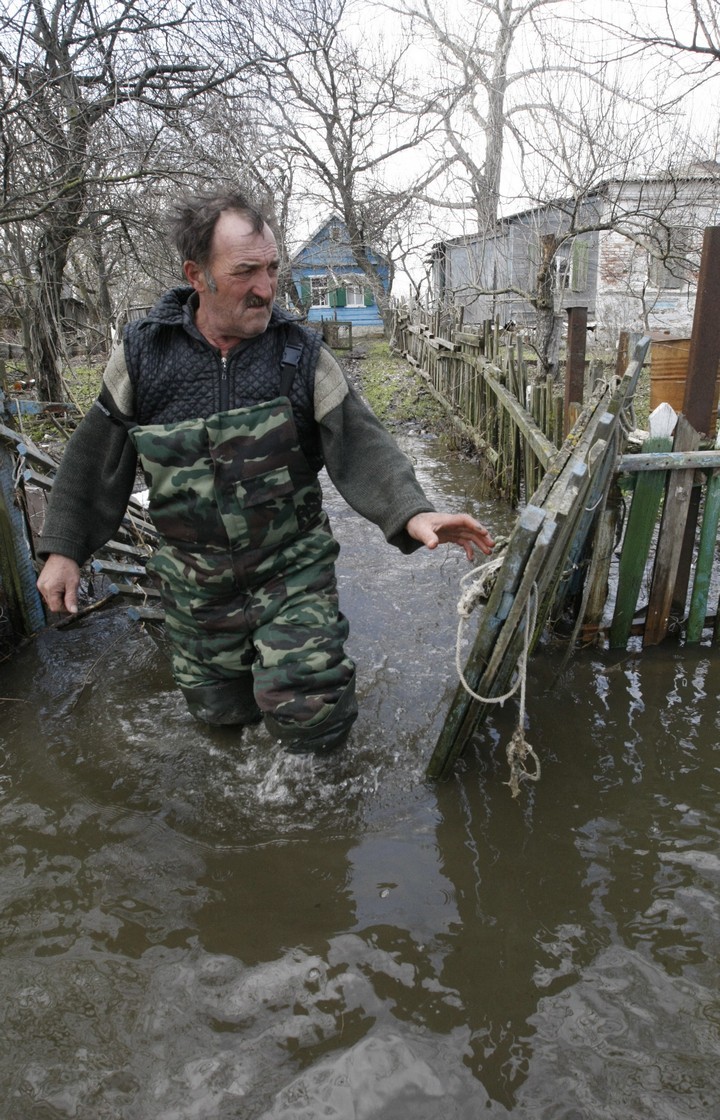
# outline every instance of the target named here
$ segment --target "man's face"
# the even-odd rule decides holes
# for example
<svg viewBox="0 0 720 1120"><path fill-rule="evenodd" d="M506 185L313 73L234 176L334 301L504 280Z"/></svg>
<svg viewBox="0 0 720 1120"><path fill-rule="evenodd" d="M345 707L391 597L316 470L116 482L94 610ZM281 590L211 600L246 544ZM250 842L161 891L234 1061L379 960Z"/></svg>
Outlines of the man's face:
<svg viewBox="0 0 720 1120"><path fill-rule="evenodd" d="M252 230L251 222L239 213L226 210L219 218L214 230L210 259L205 269L190 261L184 263L185 276L199 294L200 302L196 319L200 330L210 335L210 340L251 338L264 332L268 325L277 288L279 264L277 246L271 230L266 224L260 234Z"/></svg>

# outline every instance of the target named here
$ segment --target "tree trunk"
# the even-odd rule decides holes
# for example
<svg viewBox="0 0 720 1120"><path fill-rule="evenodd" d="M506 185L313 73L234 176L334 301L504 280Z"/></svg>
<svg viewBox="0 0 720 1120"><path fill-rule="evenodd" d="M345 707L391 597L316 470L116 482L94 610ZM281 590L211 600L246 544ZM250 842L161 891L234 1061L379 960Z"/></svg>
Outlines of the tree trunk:
<svg viewBox="0 0 720 1120"><path fill-rule="evenodd" d="M558 238L551 233L540 236L540 260L537 274L535 295L533 300L536 310L537 349L541 378L550 377L557 381L559 373L559 352L562 324L562 318L555 313L554 282L554 259L559 243Z"/></svg>

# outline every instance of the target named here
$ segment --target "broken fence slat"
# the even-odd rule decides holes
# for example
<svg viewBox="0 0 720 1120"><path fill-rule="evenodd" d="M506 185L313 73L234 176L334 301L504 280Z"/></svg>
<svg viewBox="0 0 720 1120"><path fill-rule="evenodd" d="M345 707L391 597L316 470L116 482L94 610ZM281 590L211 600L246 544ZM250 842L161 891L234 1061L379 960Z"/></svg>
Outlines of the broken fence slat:
<svg viewBox="0 0 720 1120"><path fill-rule="evenodd" d="M515 596L504 627L496 642L484 675L491 681L499 673L516 628L524 623L528 601L535 587L539 598L544 575L547 569L546 562L550 551L561 528L558 522L551 517L546 517L524 571L521 584Z"/></svg>
<svg viewBox="0 0 720 1120"><path fill-rule="evenodd" d="M144 550L136 546L114 540L109 540L103 547L102 551L129 557L137 560L144 564L150 559L151 553L149 549Z"/></svg>
<svg viewBox="0 0 720 1120"><path fill-rule="evenodd" d="M476 691L498 635L510 611L526 565L546 518L545 512L529 505L521 514L511 536L504 559L487 602L482 608L476 636L466 664L464 675L470 688ZM442 731L437 742L427 770L428 776L437 777L446 772L452 761L461 752L465 740L458 735L473 700L463 685L459 683Z"/></svg>
<svg viewBox="0 0 720 1120"><path fill-rule="evenodd" d="M684 469L670 472L666 475L665 494L643 641L643 646L656 645L666 636L670 619L673 598L688 517L694 472ZM681 414L678 418L674 439L674 449L684 452L696 449L701 436Z"/></svg>
<svg viewBox="0 0 720 1120"><path fill-rule="evenodd" d="M49 492L52 488L52 480L49 476L41 474L27 467L22 473L22 479L24 484L34 486L38 488Z"/></svg>
<svg viewBox="0 0 720 1120"><path fill-rule="evenodd" d="M96 559L91 562L91 569L97 573L106 573L122 575L128 578L137 577L142 577L146 575L146 570L144 565L132 565L125 563L99 559Z"/></svg>
<svg viewBox="0 0 720 1120"><path fill-rule="evenodd" d="M703 517L699 540L695 574L686 629L686 641L691 644L700 641L706 619L712 569L714 563L718 528L720 520L720 475L714 474L708 480Z"/></svg>
<svg viewBox="0 0 720 1120"><path fill-rule="evenodd" d="M609 645L611 649L625 647L629 638L644 574L665 483L665 471L659 470L638 475L627 521L618 570L618 583L615 607L609 635ZM672 444L668 437L653 437L645 442L645 447L651 452L669 450Z"/></svg>

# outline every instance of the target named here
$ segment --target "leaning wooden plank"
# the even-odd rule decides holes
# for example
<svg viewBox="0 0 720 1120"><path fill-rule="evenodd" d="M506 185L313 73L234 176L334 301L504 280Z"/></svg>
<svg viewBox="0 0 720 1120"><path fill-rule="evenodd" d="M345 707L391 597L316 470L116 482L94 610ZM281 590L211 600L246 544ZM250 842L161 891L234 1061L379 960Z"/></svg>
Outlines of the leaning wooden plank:
<svg viewBox="0 0 720 1120"><path fill-rule="evenodd" d="M696 564L690 607L686 630L686 641L690 644L700 641L706 619L712 569L714 565L718 527L720 520L720 474L715 473L708 480Z"/></svg>
<svg viewBox="0 0 720 1120"><path fill-rule="evenodd" d="M546 518L536 540L530 559L525 567L522 583L513 601L511 611L502 629L502 652L496 645L490 662L483 673L474 691L485 700L474 699L468 695L468 704L454 740L445 753L436 750L427 772L429 777L440 778L447 776L478 726L489 712L510 689L513 676L518 668L521 653L525 643L525 634L528 615L534 609L530 598L535 596L537 578L542 571L545 560L557 527L551 519ZM542 624L537 620L528 646L531 651L542 630Z"/></svg>
<svg viewBox="0 0 720 1120"><path fill-rule="evenodd" d="M532 417L518 401L500 382L492 370L486 367L484 374L485 380L505 410L513 419L518 428L522 431L534 454L544 468L547 468L557 452L557 448L548 439Z"/></svg>
<svg viewBox="0 0 720 1120"><path fill-rule="evenodd" d="M582 505L576 512L572 536L562 577L558 583L552 606L552 613L558 617L569 594L576 595L581 589L584 582L584 568L587 562L587 543L606 494L610 477L615 467L618 432L617 420L609 413L605 413L600 419L595 430L595 440L588 452L586 460L590 476L590 482Z"/></svg>
<svg viewBox="0 0 720 1120"><path fill-rule="evenodd" d="M145 507L139 499L131 495L127 509L122 521L123 531L127 533L130 540L134 540L148 538L154 541L158 539L159 535L150 521ZM48 492L52 491L54 479L49 475L40 474L27 467L22 473L23 482Z"/></svg>
<svg viewBox="0 0 720 1120"><path fill-rule="evenodd" d="M561 616L568 596L574 596L580 591L584 583L585 569L587 565L587 542L601 506L603 492L598 490L595 484L596 480L591 477L590 482L586 487L584 496L573 509L569 520L565 546L564 559L558 569L547 614L556 620ZM609 474L611 468L607 467L607 472L600 472Z"/></svg>
<svg viewBox="0 0 720 1120"><path fill-rule="evenodd" d="M664 504L658 540L644 636L643 646L656 645L666 637L671 614L671 609L689 509L694 473L690 467L668 473ZM674 440L674 450L683 452L696 449L700 441L700 435L681 413L678 419Z"/></svg>
<svg viewBox="0 0 720 1120"><path fill-rule="evenodd" d="M18 637L29 637L44 627L45 619L41 599L36 586L36 576L30 544L28 527L23 511L17 503L14 474L15 458L10 447L2 444L0 448L0 581L4 594L5 615L9 621L12 632Z"/></svg>
<svg viewBox="0 0 720 1120"><path fill-rule="evenodd" d="M580 441L588 442L588 431L593 429L594 423L607 411L607 399L604 397L593 401L584 409L580 419L566 438L532 496L533 504L543 507L549 496L558 483L564 471L572 468L569 464L585 457L590 445L579 450Z"/></svg>
<svg viewBox="0 0 720 1120"><path fill-rule="evenodd" d="M574 513L574 523L565 574L559 584L554 606L555 610L560 610L570 588L578 584L578 567L585 552L587 538L607 489L608 478L615 465L617 442L617 420L610 412L603 412L593 427L587 451L582 447L589 476L589 483L585 497Z"/></svg>
<svg viewBox="0 0 720 1120"><path fill-rule="evenodd" d="M665 484L665 472L661 470L638 475L627 520L618 569L618 578L615 607L609 635L609 645L611 649L626 647L634 617ZM643 445L647 452L666 451L671 447L671 438L663 436L649 438Z"/></svg>
<svg viewBox="0 0 720 1120"><path fill-rule="evenodd" d="M545 512L529 505L522 513L513 531L504 557L486 604L483 608L478 630L468 662L466 676L472 687L472 680L477 681L492 652L499 630L508 616L523 577L524 570L546 517Z"/></svg>
<svg viewBox="0 0 720 1120"><path fill-rule="evenodd" d="M467 659L464 674L470 688L476 690L500 630L512 607L527 562L546 517L542 510L529 505L522 513L512 533L503 562L498 571L493 588L480 616L477 633L470 653ZM454 749L458 732L472 701L463 685L459 684L428 767L428 776L437 776L444 767L446 760Z"/></svg>
<svg viewBox="0 0 720 1120"><path fill-rule="evenodd" d="M621 500L617 486L614 482L609 489L604 507L600 511L593 539L590 570L587 577L589 589L582 626L583 637L595 627L600 627L608 597L609 580L616 540L616 536Z"/></svg>
<svg viewBox="0 0 720 1120"><path fill-rule="evenodd" d="M619 414L631 404L647 354L651 341L650 336L643 336L634 348L632 357L625 370L623 375L612 392L610 401L608 405L609 411Z"/></svg>
<svg viewBox="0 0 720 1120"><path fill-rule="evenodd" d="M543 599L551 596L558 581L561 577L573 536L576 523L586 500L589 489L590 477L587 465L581 461L572 460L567 471L563 472L562 485L556 484L542 509L557 522L561 531L556 537L552 555L548 559L547 570L543 573L542 588Z"/></svg>
<svg viewBox="0 0 720 1120"><path fill-rule="evenodd" d="M124 535L125 533L131 541L155 541L159 539L159 534L150 521L135 515L128 510L123 518L121 527Z"/></svg>
<svg viewBox="0 0 720 1120"><path fill-rule="evenodd" d="M540 593L547 571L550 567L549 554L560 531L560 523L551 517L546 517L524 570L523 577L501 632L498 636L483 676L488 686L499 671L506 654L516 627L522 623L526 612L528 601L533 594L537 604L537 617L536 630L542 630L542 620L540 616ZM482 686L478 691L482 694Z"/></svg>

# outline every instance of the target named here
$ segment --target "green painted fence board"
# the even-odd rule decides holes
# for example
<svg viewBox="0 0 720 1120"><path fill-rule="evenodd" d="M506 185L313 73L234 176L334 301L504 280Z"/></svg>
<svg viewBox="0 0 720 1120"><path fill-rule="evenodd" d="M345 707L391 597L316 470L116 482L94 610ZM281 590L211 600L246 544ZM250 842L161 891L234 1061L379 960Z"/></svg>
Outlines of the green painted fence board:
<svg viewBox="0 0 720 1120"><path fill-rule="evenodd" d="M720 520L720 474L714 474L708 480L701 531L699 540L695 574L686 631L686 642L691 643L699 642L706 618L712 568L715 557L717 533Z"/></svg>
<svg viewBox="0 0 720 1120"><path fill-rule="evenodd" d="M609 648L624 648L628 641L648 558L650 547L665 486L666 472L662 470L641 473L637 478L623 542L618 573L618 586L615 609L609 635ZM647 440L644 445L644 452L662 452L671 450L672 440L668 437L655 437Z"/></svg>

